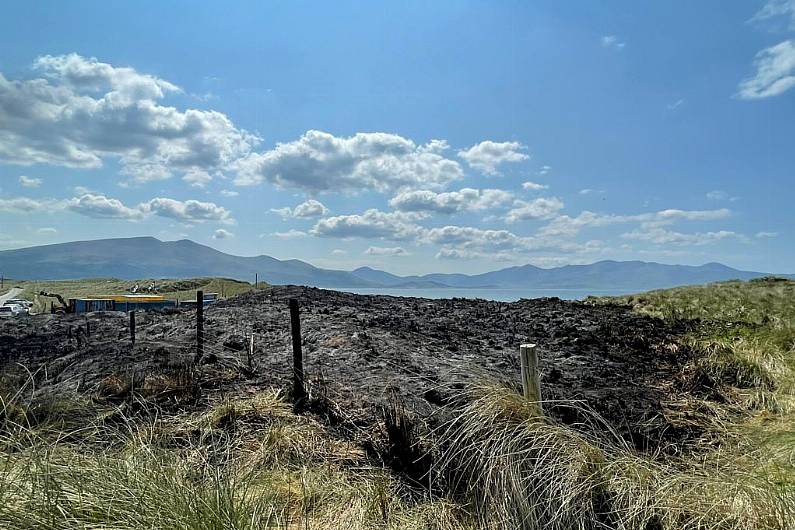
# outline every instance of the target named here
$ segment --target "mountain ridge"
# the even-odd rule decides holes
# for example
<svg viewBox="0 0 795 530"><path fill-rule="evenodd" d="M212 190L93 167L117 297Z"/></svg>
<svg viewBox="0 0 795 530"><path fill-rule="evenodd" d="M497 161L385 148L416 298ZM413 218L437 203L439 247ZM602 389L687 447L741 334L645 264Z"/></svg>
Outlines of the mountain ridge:
<svg viewBox="0 0 795 530"><path fill-rule="evenodd" d="M661 264L656 262L603 260L587 265L569 265L546 269L529 264L509 267L479 274L441 273L401 276L367 266L350 271L319 268L300 260L280 260L264 254L248 257L231 255L190 240L165 241L149 236L79 241L0 251L0 271L7 277L36 280L99 277L116 277L122 279L134 279L146 277L180 278L200 276L221 276L250 281L258 274L260 279L272 284L293 284L336 288L449 288L630 289L645 290L734 279L746 280L771 275L767 273L739 270L714 261L698 266Z"/></svg>

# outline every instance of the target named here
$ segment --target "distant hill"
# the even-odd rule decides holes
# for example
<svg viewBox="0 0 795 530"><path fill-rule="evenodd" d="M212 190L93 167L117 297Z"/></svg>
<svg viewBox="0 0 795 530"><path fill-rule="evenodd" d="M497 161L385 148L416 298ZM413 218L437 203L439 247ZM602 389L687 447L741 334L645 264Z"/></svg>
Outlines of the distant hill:
<svg viewBox="0 0 795 530"><path fill-rule="evenodd" d="M574 265L545 269L530 265L512 267L476 275L452 274L435 274L401 277L370 268L355 269L352 273L362 278L396 286L403 282L430 281L457 288L506 288L635 290L639 291L736 279L745 280L770 275L765 273L738 270L718 263L710 263L699 266L669 265L651 262L633 261L601 261L587 265Z"/></svg>
<svg viewBox="0 0 795 530"><path fill-rule="evenodd" d="M159 278L180 278L216 276L252 281L256 272L260 279L272 284L294 284L333 288L346 287L435 288L501 288L646 290L735 279L746 280L768 275L760 272L740 271L715 262L696 266L673 265L636 261L602 261L588 265L573 265L548 269L527 265L508 268L476 275L456 274L430 274L419 276L400 276L368 267L362 267L352 271L321 269L299 260L280 260L264 255L252 257L233 256L188 240L165 242L152 237L139 237L76 242L0 251L0 271L7 277L22 279L72 279L94 277L113 277L121 279Z"/></svg>
<svg viewBox="0 0 795 530"><path fill-rule="evenodd" d="M206 276L220 276L253 282L256 272L261 280L274 284L296 284L329 287L366 287L374 284L345 271L321 269L299 260L279 260L269 256L243 257L230 255L188 240L165 242L152 237L138 237L75 242L4 251L0 251L0 270L8 277L23 279L69 279L95 277L110 277L129 279L156 277L165 278L184 278Z"/></svg>

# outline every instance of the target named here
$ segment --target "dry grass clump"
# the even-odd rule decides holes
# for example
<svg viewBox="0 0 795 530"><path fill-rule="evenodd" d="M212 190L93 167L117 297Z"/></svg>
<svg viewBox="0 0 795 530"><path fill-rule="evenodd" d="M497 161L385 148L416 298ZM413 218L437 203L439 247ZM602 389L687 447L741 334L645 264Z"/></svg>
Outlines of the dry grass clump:
<svg viewBox="0 0 795 530"><path fill-rule="evenodd" d="M709 338L692 341L692 345L704 354L697 359L699 369L706 375L717 382L721 382L742 389L757 388L770 391L776 390L791 375L782 355L778 352L769 350L757 340L745 338L740 338L731 341Z"/></svg>
<svg viewBox="0 0 795 530"><path fill-rule="evenodd" d="M332 437L312 417L296 416L278 392L265 392L240 401L223 400L203 413L189 413L144 421L128 418L100 444L64 432L59 436L43 435L30 427L0 436L0 443L5 449L0 455L0 528L31 529L135 528L166 529L343 528L405 528L450 530L473 528L453 502L405 493L405 486L388 471L372 465L358 448ZM99 419L86 416L84 430Z"/></svg>
<svg viewBox="0 0 795 530"><path fill-rule="evenodd" d="M453 486L473 509L480 528L511 528L560 530L602 528L641 530L695 529L704 530L779 530L795 528L795 490L776 482L777 477L758 470L756 456L745 454L741 463L734 454L714 454L701 459L677 459L636 453L616 436L605 439L594 439L538 416L533 405L510 389L492 386L479 389L471 404L449 424L441 439L446 449L439 465Z"/></svg>

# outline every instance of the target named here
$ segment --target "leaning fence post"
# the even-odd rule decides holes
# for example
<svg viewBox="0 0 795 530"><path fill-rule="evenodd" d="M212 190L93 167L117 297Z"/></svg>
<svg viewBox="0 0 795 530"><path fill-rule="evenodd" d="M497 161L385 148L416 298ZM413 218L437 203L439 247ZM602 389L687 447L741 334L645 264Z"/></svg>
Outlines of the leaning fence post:
<svg viewBox="0 0 795 530"><path fill-rule="evenodd" d="M136 323L135 310L131 311L130 311L129 315L130 321L130 332L131 344L134 345L135 343L136 327Z"/></svg>
<svg viewBox="0 0 795 530"><path fill-rule="evenodd" d="M291 323L293 354L293 400L296 407L300 406L306 397L304 382L303 357L302 352L300 322L298 299L290 299L289 304Z"/></svg>
<svg viewBox="0 0 795 530"><path fill-rule="evenodd" d="M524 396L529 400L538 403L539 411L541 407L540 377L536 344L522 344L520 348L521 376Z"/></svg>
<svg viewBox="0 0 795 530"><path fill-rule="evenodd" d="M201 359L203 355L203 306L204 304L203 291L199 290L196 294L196 301L197 305L196 320L197 339L196 348L197 346L196 355L196 359L197 361Z"/></svg>

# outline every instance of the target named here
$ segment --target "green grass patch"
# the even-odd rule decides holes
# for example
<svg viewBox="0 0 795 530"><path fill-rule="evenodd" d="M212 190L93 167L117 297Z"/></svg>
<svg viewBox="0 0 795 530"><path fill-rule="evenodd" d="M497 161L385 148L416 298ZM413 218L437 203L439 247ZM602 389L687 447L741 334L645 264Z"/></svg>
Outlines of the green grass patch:
<svg viewBox="0 0 795 530"><path fill-rule="evenodd" d="M13 284L24 289L19 297L33 301L32 312L46 312L54 298L39 296L39 292L43 291L60 294L64 299L74 298L99 297L110 295L130 294L130 290L137 284L140 288L139 293L144 294L151 283L155 283L156 293L170 299L181 300L195 300L197 290L202 290L206 293L213 292L227 298L253 290L254 284L243 281L224 278L161 279L122 280L111 278L96 278L94 279L38 281L18 281ZM259 288L267 288L267 283L259 282Z"/></svg>
<svg viewBox="0 0 795 530"><path fill-rule="evenodd" d="M689 320L695 323L688 341L700 353L694 362L698 371L721 388L730 403L740 413L732 415L732 421L724 425L727 435L744 442L744 450L757 456L756 464L760 469L773 470L782 489L792 495L795 490L795 388L795 281L777 278L763 278L745 282L731 281L701 286L685 287L612 298L592 299L593 303L616 303L629 305L639 312L670 320Z"/></svg>

